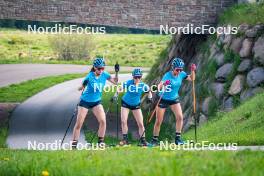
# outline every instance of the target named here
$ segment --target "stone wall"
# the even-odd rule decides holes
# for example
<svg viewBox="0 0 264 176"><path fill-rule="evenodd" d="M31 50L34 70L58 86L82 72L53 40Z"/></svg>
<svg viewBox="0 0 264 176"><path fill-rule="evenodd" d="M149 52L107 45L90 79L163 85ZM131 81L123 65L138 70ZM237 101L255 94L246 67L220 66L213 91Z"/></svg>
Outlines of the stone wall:
<svg viewBox="0 0 264 176"><path fill-rule="evenodd" d="M260 25L251 26L244 24L239 26L239 33L236 35L221 35L214 39L214 38L202 35L175 35L167 51L167 56L158 62L152 69L147 79L149 85L158 84L161 79L162 75L170 69L171 62L174 57L180 57L186 62L186 72L189 73L190 71L189 67L191 63L197 64L196 81L196 87L198 114L200 124L202 124L214 116L214 113L218 111L230 111L242 102L247 100L256 94L264 91L264 25L258 24ZM191 83L185 82L182 85L180 93L182 107L184 115L184 129L185 131L194 124L192 109L192 90ZM172 123L175 119L173 114L167 109L165 120L174 126L175 123ZM148 104L143 104L146 109Z"/></svg>
<svg viewBox="0 0 264 176"><path fill-rule="evenodd" d="M160 25L179 26L184 26L188 23L193 23L194 25L209 24L215 24L217 18L217 14L230 5L236 0L162 0L164 1L156 0L147 0L143 1L139 0L74 0L22 0L18 1L12 0L0 0L0 19L15 19L41 21L53 21L70 22L90 24L131 27L134 28L159 29Z"/></svg>

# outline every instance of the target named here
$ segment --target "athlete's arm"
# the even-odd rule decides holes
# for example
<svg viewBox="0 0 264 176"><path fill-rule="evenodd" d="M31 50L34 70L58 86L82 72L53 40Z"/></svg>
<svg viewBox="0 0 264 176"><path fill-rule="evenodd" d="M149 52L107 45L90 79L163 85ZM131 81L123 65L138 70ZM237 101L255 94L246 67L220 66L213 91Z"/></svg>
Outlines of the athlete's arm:
<svg viewBox="0 0 264 176"><path fill-rule="evenodd" d="M188 75L186 79L186 80L191 81L195 80L195 76L196 66L195 64L192 64L190 68L191 70L191 75Z"/></svg>
<svg viewBox="0 0 264 176"><path fill-rule="evenodd" d="M79 91L84 90L88 82L88 81L89 80L85 79L82 84L78 89Z"/></svg>

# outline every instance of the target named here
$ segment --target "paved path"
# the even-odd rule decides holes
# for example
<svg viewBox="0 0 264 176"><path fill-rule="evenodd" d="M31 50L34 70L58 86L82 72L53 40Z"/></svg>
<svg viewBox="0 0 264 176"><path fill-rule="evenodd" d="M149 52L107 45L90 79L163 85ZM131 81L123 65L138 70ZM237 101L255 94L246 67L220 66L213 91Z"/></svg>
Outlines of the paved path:
<svg viewBox="0 0 264 176"><path fill-rule="evenodd" d="M60 64L59 64L0 64L0 87L3 87L12 84L14 84L29 80L38 78L42 77L60 75L72 73L86 73L90 70L91 66L83 65ZM131 71L136 67L132 67L120 66L120 71ZM112 66L107 66L106 69L108 71L114 71L114 67ZM149 68L141 68L145 71L149 71Z"/></svg>
<svg viewBox="0 0 264 176"><path fill-rule="evenodd" d="M57 85L43 91L35 95L24 102L17 107L12 114L10 121L9 132L7 142L9 148L27 148L29 140L33 144L35 140L38 143L47 143L54 142L57 140L61 140L67 127L76 105L79 101L80 93L77 89L81 84L82 79L77 79L69 81ZM120 82L124 81L131 77L130 74L120 74L119 77ZM75 121L74 121L66 138L65 142L69 142L71 138L72 130ZM82 143L86 143L84 137L83 130L81 133L80 142Z"/></svg>

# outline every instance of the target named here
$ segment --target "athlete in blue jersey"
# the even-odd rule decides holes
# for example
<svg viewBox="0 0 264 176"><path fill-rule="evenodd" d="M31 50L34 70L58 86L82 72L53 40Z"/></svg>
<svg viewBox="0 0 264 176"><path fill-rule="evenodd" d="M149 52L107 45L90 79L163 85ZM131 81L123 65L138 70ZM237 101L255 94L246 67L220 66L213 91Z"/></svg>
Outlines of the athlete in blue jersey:
<svg viewBox="0 0 264 176"><path fill-rule="evenodd" d="M141 69L134 69L132 73L133 79L127 81L122 84L122 90L119 89L118 93L119 92L124 91L125 93L122 98L121 113L121 124L123 136L123 140L120 143L120 145L127 145L128 143L128 129L127 122L129 111L131 110L136 121L139 129L140 143L139 145L144 146L148 145L147 144L144 133L145 130L143 121L143 117L142 112L140 108L140 100L143 93L148 93L148 102L152 102L152 95L150 91L150 89L148 85L141 81L142 76L142 72Z"/></svg>
<svg viewBox="0 0 264 176"><path fill-rule="evenodd" d="M175 144L179 145L184 143L182 139L181 138L181 132L183 124L183 116L179 98L179 93L178 95L183 80L193 81L192 80L192 76L183 71L184 65L184 63L182 59L178 58L174 58L172 62L172 69L173 70L166 72L158 86L158 88L160 91L163 87L163 91L158 94L161 98L161 99L157 108L155 125L154 125L152 142L150 142L154 145L158 145L159 143L158 137L160 131L160 127L162 123L165 111L167 107L170 107L176 117L176 131ZM191 70L195 71L196 67L193 63Z"/></svg>
<svg viewBox="0 0 264 176"><path fill-rule="evenodd" d="M86 116L88 112L88 109L92 109L93 113L96 117L99 123L98 136L98 142L99 144L104 142L104 138L106 129L106 118L104 110L102 105L101 104L101 100L103 89L105 85L107 80L113 83L113 84L117 84L117 78L112 78L110 74L108 72L104 71L105 63L104 59L102 58L96 58L94 61L93 66L91 70L88 74L83 81L82 85L79 89L79 90L83 90L83 92L81 96L78 108L78 113L76 122L74 128L73 133L73 137L72 148L76 148L78 140L80 135L80 131Z"/></svg>

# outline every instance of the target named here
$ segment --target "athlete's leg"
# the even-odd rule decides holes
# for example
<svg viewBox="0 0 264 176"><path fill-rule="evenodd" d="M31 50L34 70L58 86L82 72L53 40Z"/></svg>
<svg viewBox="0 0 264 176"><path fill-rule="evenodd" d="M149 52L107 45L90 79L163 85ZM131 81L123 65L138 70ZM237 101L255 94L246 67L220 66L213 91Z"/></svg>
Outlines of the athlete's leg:
<svg viewBox="0 0 264 176"><path fill-rule="evenodd" d="M128 143L128 128L127 121L129 113L129 109L125 107L121 107L121 125L123 138L120 142L119 144L122 146L123 145L127 145Z"/></svg>
<svg viewBox="0 0 264 176"><path fill-rule="evenodd" d="M127 120L128 118L129 113L129 109L124 107L121 107L121 122L122 134L127 134L128 132Z"/></svg>
<svg viewBox="0 0 264 176"><path fill-rule="evenodd" d="M181 107L180 103L178 103L170 106L171 108L171 109L175 115L176 119L176 131L175 144L180 145L180 144L184 144L184 142L181 138L181 134L183 123L183 116Z"/></svg>
<svg viewBox="0 0 264 176"><path fill-rule="evenodd" d="M102 141L105 135L106 127L106 116L102 105L100 104L92 108L93 113L96 117L99 123L98 135L99 139L102 138Z"/></svg>
<svg viewBox="0 0 264 176"><path fill-rule="evenodd" d="M156 115L156 119L153 131L153 137L158 136L159 136L160 128L163 121L164 115L166 108L163 108L157 107Z"/></svg>
<svg viewBox="0 0 264 176"><path fill-rule="evenodd" d="M174 104L170 106L170 107L174 114L176 118L176 131L177 133L181 133L183 124L183 116L181 107L180 103L176 103L178 104Z"/></svg>
<svg viewBox="0 0 264 176"><path fill-rule="evenodd" d="M144 126L143 117L141 109L135 109L137 110L132 110L133 114L134 117L137 123L138 127L139 136L142 137L145 137L145 133L143 136L141 135L143 134L145 130Z"/></svg>
<svg viewBox="0 0 264 176"><path fill-rule="evenodd" d="M88 112L88 109L80 106L78 106L78 111L77 118L73 131L73 141L78 141L80 135L80 131L84 121Z"/></svg>

